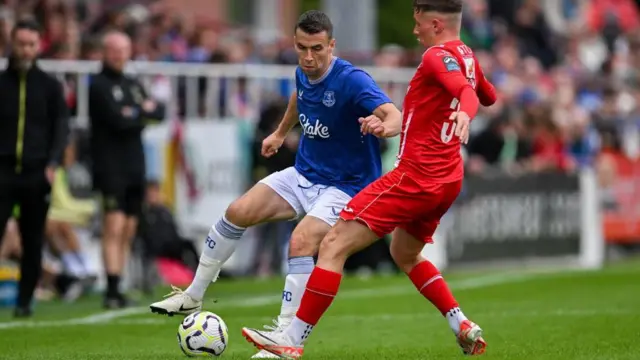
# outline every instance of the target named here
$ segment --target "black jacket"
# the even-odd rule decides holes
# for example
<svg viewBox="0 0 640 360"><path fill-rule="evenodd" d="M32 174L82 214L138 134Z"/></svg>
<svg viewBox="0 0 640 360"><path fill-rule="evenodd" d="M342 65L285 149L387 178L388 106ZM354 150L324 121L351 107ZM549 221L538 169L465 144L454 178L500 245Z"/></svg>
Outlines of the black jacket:
<svg viewBox="0 0 640 360"><path fill-rule="evenodd" d="M160 120L164 117L164 108L159 104L151 114L142 109L143 102L148 99L143 87L138 81L104 66L101 72L91 78L89 97L89 112L91 120L91 144L93 176L100 178L120 178L126 181L143 181L145 173L144 151L141 133L147 121ZM122 113L127 106L133 110L131 114Z"/></svg>
<svg viewBox="0 0 640 360"><path fill-rule="evenodd" d="M43 170L46 165L56 166L61 163L64 150L67 144L69 125L68 109L65 102L63 90L60 82L40 69L35 65L29 70L25 72L17 68L14 60L10 59L7 69L0 73L0 163L15 170L16 174L26 170Z"/></svg>

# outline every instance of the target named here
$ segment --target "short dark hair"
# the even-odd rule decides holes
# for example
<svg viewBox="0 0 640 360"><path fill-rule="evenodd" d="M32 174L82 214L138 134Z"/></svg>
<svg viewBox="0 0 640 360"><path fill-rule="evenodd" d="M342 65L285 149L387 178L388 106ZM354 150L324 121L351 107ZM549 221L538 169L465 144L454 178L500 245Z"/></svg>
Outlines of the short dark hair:
<svg viewBox="0 0 640 360"><path fill-rule="evenodd" d="M330 19L324 12L316 10L311 10L304 13L299 17L298 21L294 30L299 29L305 33L313 35L325 31L330 38L334 37L333 36L333 25Z"/></svg>
<svg viewBox="0 0 640 360"><path fill-rule="evenodd" d="M42 30L41 26L39 24L35 19L31 18L27 18L17 21L11 32L11 37L14 37L18 30L28 30L36 32L41 35Z"/></svg>
<svg viewBox="0 0 640 360"><path fill-rule="evenodd" d="M413 0L413 7L415 12L428 12L432 11L437 12L451 14L457 14L462 12L462 0Z"/></svg>

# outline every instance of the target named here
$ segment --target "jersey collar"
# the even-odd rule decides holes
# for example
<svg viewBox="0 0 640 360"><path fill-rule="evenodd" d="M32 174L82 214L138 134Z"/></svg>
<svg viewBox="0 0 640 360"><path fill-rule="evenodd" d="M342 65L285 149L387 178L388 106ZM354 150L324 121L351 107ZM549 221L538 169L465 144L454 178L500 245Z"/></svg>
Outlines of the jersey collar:
<svg viewBox="0 0 640 360"><path fill-rule="evenodd" d="M337 58L336 56L333 56L331 60L331 62L328 68L324 74L320 77L317 79L313 80L309 79L309 83L312 85L318 84L325 80L328 77L332 70L334 66L335 62Z"/></svg>

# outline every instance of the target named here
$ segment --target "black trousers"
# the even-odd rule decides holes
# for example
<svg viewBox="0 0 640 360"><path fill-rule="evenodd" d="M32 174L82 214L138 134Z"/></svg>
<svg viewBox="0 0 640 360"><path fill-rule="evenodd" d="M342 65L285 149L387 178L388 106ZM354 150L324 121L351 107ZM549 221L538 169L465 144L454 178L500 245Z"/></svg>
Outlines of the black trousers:
<svg viewBox="0 0 640 360"><path fill-rule="evenodd" d="M22 242L21 276L19 284L19 292L16 306L23 307L30 306L36 286L41 274L42 264L41 266L45 225L49 207L51 187L46 177L44 167L25 170L18 174L15 172L15 168L8 166L0 166L0 226L1 232L0 241L3 237L7 222L13 214L14 206L19 205L18 223Z"/></svg>

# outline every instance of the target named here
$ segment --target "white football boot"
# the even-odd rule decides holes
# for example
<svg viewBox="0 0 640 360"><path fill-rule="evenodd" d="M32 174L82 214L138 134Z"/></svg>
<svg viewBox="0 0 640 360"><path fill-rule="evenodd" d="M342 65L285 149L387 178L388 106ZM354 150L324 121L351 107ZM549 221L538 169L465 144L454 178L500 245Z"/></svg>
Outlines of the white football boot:
<svg viewBox="0 0 640 360"><path fill-rule="evenodd" d="M163 315L172 316L176 314L183 315L188 315L197 311L200 311L202 307L202 302L194 299L180 289L172 285L172 292L165 296L166 299L154 303L150 305L151 312Z"/></svg>
<svg viewBox="0 0 640 360"><path fill-rule="evenodd" d="M257 348L261 350L264 350L280 358L295 359L302 357L304 349L304 345L297 345L283 332L271 332L247 328L243 328L242 333L246 340L251 343Z"/></svg>
<svg viewBox="0 0 640 360"><path fill-rule="evenodd" d="M273 320L273 325L265 325L263 330L260 332L268 336L272 336L275 333L284 331L292 321L293 317L289 317L279 316L278 318ZM275 355L265 350L261 350L251 358L280 358L280 356Z"/></svg>

